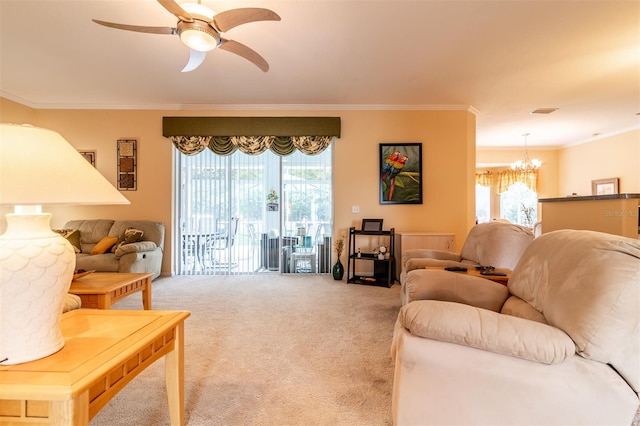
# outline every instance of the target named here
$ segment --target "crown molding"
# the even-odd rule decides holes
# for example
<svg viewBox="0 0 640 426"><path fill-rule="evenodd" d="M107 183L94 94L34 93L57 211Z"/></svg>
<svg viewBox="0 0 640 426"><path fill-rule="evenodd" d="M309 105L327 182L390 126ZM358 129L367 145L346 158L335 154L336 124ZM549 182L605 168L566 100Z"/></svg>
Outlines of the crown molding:
<svg viewBox="0 0 640 426"><path fill-rule="evenodd" d="M161 110L184 111L289 111L367 111L467 111L477 115L480 111L469 105L396 105L374 104L152 104L115 104L81 103L74 104L64 103L37 103L0 91L0 96L34 109L96 110Z"/></svg>

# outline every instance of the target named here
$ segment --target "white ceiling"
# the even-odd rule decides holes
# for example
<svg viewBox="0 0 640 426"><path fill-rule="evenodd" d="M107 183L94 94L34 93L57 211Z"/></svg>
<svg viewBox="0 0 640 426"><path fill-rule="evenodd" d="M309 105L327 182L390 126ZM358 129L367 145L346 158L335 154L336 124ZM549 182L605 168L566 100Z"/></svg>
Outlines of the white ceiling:
<svg viewBox="0 0 640 426"><path fill-rule="evenodd" d="M241 7L266 7L280 14L282 22L255 22L236 27L223 35L252 47L269 62L271 69L265 74L249 62L226 51L212 50L197 71L180 73L188 58L188 50L176 36L137 33L100 27L91 18L126 24L175 27L176 18L154 0L0 0L0 95L35 108L68 108L203 109L224 108L254 110L303 109L425 109L470 108L477 112L477 145L483 147L522 146L526 132L530 146L555 147L591 141L595 134L608 135L640 127L640 13L640 1L516 1L452 1L202 0L216 12ZM549 115L529 114L533 109L552 106L560 109Z"/></svg>

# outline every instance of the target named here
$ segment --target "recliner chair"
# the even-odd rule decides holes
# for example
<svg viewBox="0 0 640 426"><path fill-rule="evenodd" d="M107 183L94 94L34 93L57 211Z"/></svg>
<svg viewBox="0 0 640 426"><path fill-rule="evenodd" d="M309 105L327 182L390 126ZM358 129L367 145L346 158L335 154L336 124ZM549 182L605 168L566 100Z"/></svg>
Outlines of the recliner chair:
<svg viewBox="0 0 640 426"><path fill-rule="evenodd" d="M512 274L507 287L482 278L428 269L430 291L424 294L426 300L413 301L402 307L395 327L392 348L395 365L393 396L393 420L395 425L439 424L546 425L630 425L639 406L640 378L640 240L591 231L561 230L541 235L528 246Z"/></svg>
<svg viewBox="0 0 640 426"><path fill-rule="evenodd" d="M401 254L402 258L402 269L400 274L401 292L402 303L405 304L419 296L426 267L437 266L441 267L460 266L471 268L481 265L513 270L527 247L534 239L533 232L528 228L515 224L495 221L476 225L471 229L459 254L441 250L425 249L414 249L405 251Z"/></svg>

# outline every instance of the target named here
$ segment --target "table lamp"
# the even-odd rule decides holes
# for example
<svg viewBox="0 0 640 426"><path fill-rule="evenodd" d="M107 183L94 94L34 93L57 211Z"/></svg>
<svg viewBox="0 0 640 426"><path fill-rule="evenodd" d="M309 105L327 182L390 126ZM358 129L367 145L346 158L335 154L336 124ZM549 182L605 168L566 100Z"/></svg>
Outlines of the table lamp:
<svg viewBox="0 0 640 426"><path fill-rule="evenodd" d="M129 204L128 200L59 134L53 131L26 125L0 124L0 205L14 205L14 213L6 214L7 230L0 238L0 366L16 364L40 359L58 351L64 346L60 325L65 298L70 286L75 268L75 253L70 243L50 228L51 213L42 213L40 205L111 204Z"/></svg>

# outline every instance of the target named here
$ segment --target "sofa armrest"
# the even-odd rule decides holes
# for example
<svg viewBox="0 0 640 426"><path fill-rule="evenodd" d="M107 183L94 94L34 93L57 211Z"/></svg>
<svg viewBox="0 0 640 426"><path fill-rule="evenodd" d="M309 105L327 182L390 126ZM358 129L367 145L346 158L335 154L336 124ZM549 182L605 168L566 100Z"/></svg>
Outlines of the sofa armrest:
<svg viewBox="0 0 640 426"><path fill-rule="evenodd" d="M441 258L412 258L407 260L404 264L404 271L407 272L417 269L423 269L427 267L436 267L459 266L473 266L473 263L463 263L461 258L454 254L450 254L450 256L441 256Z"/></svg>
<svg viewBox="0 0 640 426"><path fill-rule="evenodd" d="M77 309L81 309L81 298L77 295L72 294L70 293L66 293L63 308L63 313L66 312Z"/></svg>
<svg viewBox="0 0 640 426"><path fill-rule="evenodd" d="M493 311L499 312L510 295L507 286L484 278L440 270L418 269L406 274L403 285L405 304L417 300L435 300L461 303Z"/></svg>
<svg viewBox="0 0 640 426"><path fill-rule="evenodd" d="M412 259L437 259L459 261L463 260L459 254L458 254L442 250L430 249L410 249L402 252L402 262L405 263Z"/></svg>
<svg viewBox="0 0 640 426"><path fill-rule="evenodd" d="M138 242L120 245L116 250L115 254L115 258L118 259L124 255L129 253L146 252L153 251L157 249L156 243L149 241L142 241Z"/></svg>
<svg viewBox="0 0 640 426"><path fill-rule="evenodd" d="M572 339L560 329L551 326L458 303L429 300L411 302L401 308L398 319L401 325L414 335L440 341L453 343L545 364L558 364L575 354L575 345Z"/></svg>

